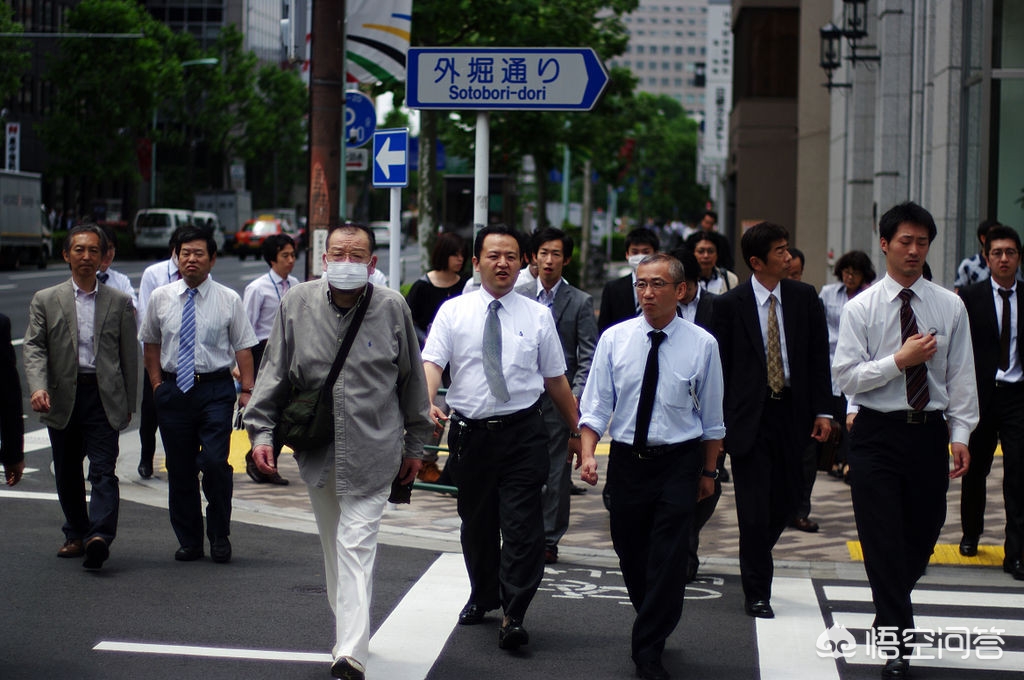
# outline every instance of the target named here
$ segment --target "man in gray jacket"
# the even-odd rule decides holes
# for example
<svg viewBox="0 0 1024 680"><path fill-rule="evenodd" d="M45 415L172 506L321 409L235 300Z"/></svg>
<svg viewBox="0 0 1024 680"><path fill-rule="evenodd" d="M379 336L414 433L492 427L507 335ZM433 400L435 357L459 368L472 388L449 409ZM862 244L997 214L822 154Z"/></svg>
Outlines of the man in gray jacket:
<svg viewBox="0 0 1024 680"><path fill-rule="evenodd" d="M105 233L95 225L78 225L69 232L62 253L72 272L69 280L36 293L31 301L29 323L24 342L24 365L32 409L41 415L40 420L47 426L51 443L57 492L66 520L63 529L66 539L57 556L71 558L85 556L84 568L98 570L109 555L109 547L116 534L120 493L115 468L119 450L119 431L128 426L137 396L138 350L135 313L130 296L110 287L98 285L96 273L109 246ZM89 458L90 504L86 506L82 461Z"/></svg>
<svg viewBox="0 0 1024 680"><path fill-rule="evenodd" d="M245 421L253 446L253 458L262 474L276 474L273 452L274 430L294 388L304 391L322 386L362 299L369 293L370 301L343 368L332 389L335 439L323 448L295 452L301 477L307 485L324 553L328 598L337 621L332 677L360 680L364 677L370 633L369 602L379 525L396 472L402 484L411 484L420 468L424 441L433 429L417 337L409 309L400 293L383 287L367 288L367 278L376 265L374 233L361 225L347 224L329 229L323 260L325 278L296 285L283 299L270 336Z"/></svg>

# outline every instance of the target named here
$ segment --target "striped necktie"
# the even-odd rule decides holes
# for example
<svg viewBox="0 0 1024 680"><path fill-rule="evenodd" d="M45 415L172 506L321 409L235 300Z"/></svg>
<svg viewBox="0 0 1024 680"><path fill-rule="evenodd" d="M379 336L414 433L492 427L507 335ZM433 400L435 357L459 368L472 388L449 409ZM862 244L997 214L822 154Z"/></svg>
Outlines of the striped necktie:
<svg viewBox="0 0 1024 680"><path fill-rule="evenodd" d="M176 384L183 393L187 393L194 385L195 371L195 299L197 291L194 287L187 290L188 297L183 307L182 318L179 336L179 348L178 352Z"/></svg>
<svg viewBox="0 0 1024 680"><path fill-rule="evenodd" d="M909 367L905 371L907 397L908 403L913 410L924 410L930 399L929 391L927 383L927 369L924 363ZM913 292L905 287L898 295L902 301L900 310L901 336L903 344L910 337L918 334L918 326L910 302Z"/></svg>

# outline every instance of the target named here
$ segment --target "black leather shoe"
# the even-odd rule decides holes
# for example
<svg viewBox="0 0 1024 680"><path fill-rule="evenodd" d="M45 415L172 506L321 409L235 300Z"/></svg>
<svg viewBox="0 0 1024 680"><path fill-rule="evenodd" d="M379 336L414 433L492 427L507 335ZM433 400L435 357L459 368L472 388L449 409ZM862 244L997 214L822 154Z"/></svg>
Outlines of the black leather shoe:
<svg viewBox="0 0 1024 680"><path fill-rule="evenodd" d="M570 491L570 495L585 495L587 492L587 488L581 485L571 484Z"/></svg>
<svg viewBox="0 0 1024 680"><path fill-rule="evenodd" d="M807 518L797 518L791 522L790 526L804 532L811 533L816 533L819 529L819 525L815 522L812 521Z"/></svg>
<svg viewBox="0 0 1024 680"><path fill-rule="evenodd" d="M137 471L141 479L150 479L153 474L153 468L152 463L140 462Z"/></svg>
<svg viewBox="0 0 1024 680"><path fill-rule="evenodd" d="M669 680L671 676L662 665L659 661L650 661L652 662L636 663L636 676L645 680Z"/></svg>
<svg viewBox="0 0 1024 680"><path fill-rule="evenodd" d="M252 481L259 484L269 481L265 475L261 472L259 470L253 459L252 450L250 450L245 456L246 472Z"/></svg>
<svg viewBox="0 0 1024 680"><path fill-rule="evenodd" d="M266 480L271 484L276 485L289 485L289 480L281 477L279 473L276 470L274 473L268 476L265 476Z"/></svg>
<svg viewBox="0 0 1024 680"><path fill-rule="evenodd" d="M1015 580L1024 581L1024 561L1018 559L1011 562L1008 569L1004 568Z"/></svg>
<svg viewBox="0 0 1024 680"><path fill-rule="evenodd" d="M765 618L767 619L774 618L774 612L768 600L753 600L745 602L745 611L747 615L758 618Z"/></svg>
<svg viewBox="0 0 1024 680"><path fill-rule="evenodd" d="M198 546L182 546L174 553L174 559L178 561L194 561L202 558L204 554L203 552L203 548Z"/></svg>
<svg viewBox="0 0 1024 680"><path fill-rule="evenodd" d="M459 625L475 625L482 622L488 610L483 607L479 606L474 603L468 603L459 614L458 621Z"/></svg>
<svg viewBox="0 0 1024 680"><path fill-rule="evenodd" d="M331 677L343 680L364 680L365 674L365 669L363 665L351 657L341 656L333 664L331 668Z"/></svg>
<svg viewBox="0 0 1024 680"><path fill-rule="evenodd" d="M901 680L909 676L909 662L901 658L889 660L882 669L881 676L884 679L897 679Z"/></svg>
<svg viewBox="0 0 1024 680"><path fill-rule="evenodd" d="M225 536L216 538L211 540L211 557L214 562L219 563L226 563L231 560L232 550L229 539Z"/></svg>
<svg viewBox="0 0 1024 680"><path fill-rule="evenodd" d="M959 551L961 555L968 557L976 556L978 552L978 537L970 537L964 534L959 544Z"/></svg>
<svg viewBox="0 0 1024 680"><path fill-rule="evenodd" d="M85 559L83 563L83 567L88 570L99 570L102 566L109 556L109 547L106 541L102 537L94 536L87 541L85 545Z"/></svg>
<svg viewBox="0 0 1024 680"><path fill-rule="evenodd" d="M522 646L527 645L529 641L529 634L523 626L520 619L505 617L499 630L498 641L499 648L505 650L515 650Z"/></svg>

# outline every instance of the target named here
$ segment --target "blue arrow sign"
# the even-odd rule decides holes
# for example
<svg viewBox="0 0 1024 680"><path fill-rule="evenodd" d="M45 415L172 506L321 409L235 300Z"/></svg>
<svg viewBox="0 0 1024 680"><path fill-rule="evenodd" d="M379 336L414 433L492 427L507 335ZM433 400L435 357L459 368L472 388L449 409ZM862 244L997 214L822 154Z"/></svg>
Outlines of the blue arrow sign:
<svg viewBox="0 0 1024 680"><path fill-rule="evenodd" d="M373 134L373 169L372 182L374 187L406 187L408 183L408 128L379 130Z"/></svg>
<svg viewBox="0 0 1024 680"><path fill-rule="evenodd" d="M360 92L355 90L345 91L345 104L344 113L346 146L352 148L363 146L369 141L374 132L376 125L376 114L372 100Z"/></svg>
<svg viewBox="0 0 1024 680"><path fill-rule="evenodd" d="M592 48L409 48L407 56L407 105L414 109L446 109L580 111L593 109L608 81L608 73Z"/></svg>

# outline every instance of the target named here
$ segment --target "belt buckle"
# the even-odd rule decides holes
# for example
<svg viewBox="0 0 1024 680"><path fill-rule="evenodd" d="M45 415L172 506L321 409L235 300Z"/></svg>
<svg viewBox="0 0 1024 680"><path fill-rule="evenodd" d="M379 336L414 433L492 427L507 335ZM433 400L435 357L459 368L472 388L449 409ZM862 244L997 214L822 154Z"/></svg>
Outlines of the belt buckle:
<svg viewBox="0 0 1024 680"><path fill-rule="evenodd" d="M502 419L492 419L484 421L484 428L489 431L498 431L502 429Z"/></svg>
<svg viewBox="0 0 1024 680"><path fill-rule="evenodd" d="M926 420L926 414L923 412L919 412L911 410L906 411L906 424L924 424Z"/></svg>
<svg viewBox="0 0 1024 680"><path fill-rule="evenodd" d="M783 393L781 391L775 392L769 389L769 399L780 401L783 397Z"/></svg>
<svg viewBox="0 0 1024 680"><path fill-rule="evenodd" d="M643 460L653 460L656 456L651 455L647 455L648 449L645 445L645 447L639 449L635 449L635 453L638 459Z"/></svg>

